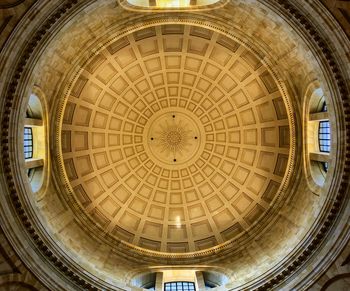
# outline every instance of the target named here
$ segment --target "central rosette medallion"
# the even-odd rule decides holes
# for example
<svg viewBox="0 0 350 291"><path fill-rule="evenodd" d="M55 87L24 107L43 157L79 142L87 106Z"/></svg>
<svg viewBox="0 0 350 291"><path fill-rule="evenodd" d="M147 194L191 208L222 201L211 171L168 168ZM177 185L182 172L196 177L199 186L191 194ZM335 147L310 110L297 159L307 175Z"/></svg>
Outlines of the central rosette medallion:
<svg viewBox="0 0 350 291"><path fill-rule="evenodd" d="M176 124L172 124L160 125L162 131L156 132L155 137L150 138L155 141L156 146L159 146L160 151L162 152L166 151L169 155L176 157L177 154L182 154L182 152L186 150L186 147L191 145L193 137L195 139L197 138L193 136L193 132L190 130L186 130L186 124L180 124L182 123Z"/></svg>
<svg viewBox="0 0 350 291"><path fill-rule="evenodd" d="M166 146L173 148L174 148L175 151L177 149L179 144L181 144L181 141L183 141L183 138L180 132L175 128L176 129L167 133L166 134L165 140L166 142Z"/></svg>
<svg viewBox="0 0 350 291"><path fill-rule="evenodd" d="M169 109L156 114L149 120L146 132L147 147L152 157L163 164L170 165L177 165L187 163L196 157L199 152L201 143L201 136L200 121L190 112Z"/></svg>

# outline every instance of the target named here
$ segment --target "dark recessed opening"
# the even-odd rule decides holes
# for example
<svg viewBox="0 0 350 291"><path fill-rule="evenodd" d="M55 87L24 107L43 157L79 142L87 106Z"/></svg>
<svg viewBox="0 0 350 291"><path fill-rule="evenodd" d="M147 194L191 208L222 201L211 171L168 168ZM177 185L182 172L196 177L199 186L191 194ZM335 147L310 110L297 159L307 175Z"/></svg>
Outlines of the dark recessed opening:
<svg viewBox="0 0 350 291"><path fill-rule="evenodd" d="M326 172L327 173L328 172L329 166L328 162L321 162L322 167L325 173Z"/></svg>
<svg viewBox="0 0 350 291"><path fill-rule="evenodd" d="M131 282L132 285L140 288L147 289L147 290L154 291L155 289L156 277L156 273L146 273L133 278Z"/></svg>

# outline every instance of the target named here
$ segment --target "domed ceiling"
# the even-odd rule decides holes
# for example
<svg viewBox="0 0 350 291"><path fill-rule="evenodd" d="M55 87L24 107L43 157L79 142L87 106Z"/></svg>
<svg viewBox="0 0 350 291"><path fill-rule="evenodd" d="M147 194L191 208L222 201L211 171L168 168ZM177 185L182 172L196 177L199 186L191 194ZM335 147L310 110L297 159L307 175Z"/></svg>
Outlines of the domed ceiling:
<svg viewBox="0 0 350 291"><path fill-rule="evenodd" d="M61 142L65 171L73 197L73 204L77 203L91 223L98 225L102 231L127 244L155 251L176 253L193 252L221 245L245 233L270 210L280 190L287 181L285 175L290 153L289 122L283 94L278 86L274 75L252 50L221 34L201 27L185 25L163 25L137 31L108 44L83 66L72 84L65 108L61 133Z"/></svg>
<svg viewBox="0 0 350 291"><path fill-rule="evenodd" d="M115 0L87 0L43 1L24 1L29 10L13 29L1 52L1 118L0 227L12 247L4 249L16 253L25 266L50 290L133 290L139 278L154 278L159 286L175 278L177 271L192 273L198 278L215 273L228 278L220 288L227 290L302 290L318 288L341 269L340 255L349 239L349 140L350 105L347 85L349 42L339 26L319 1L232 0L212 9L146 12L126 10ZM38 160L39 168L24 158L24 127L40 124L42 130L32 138L41 142L46 154ZM331 149L329 153L311 152L309 144L317 145L321 139L316 125L325 119L330 123ZM32 95L37 96L42 106L41 121L29 120L26 112ZM310 110L313 105L326 101L327 113ZM323 184L317 184L312 170L323 176ZM35 173L35 180L28 176L28 170Z"/></svg>

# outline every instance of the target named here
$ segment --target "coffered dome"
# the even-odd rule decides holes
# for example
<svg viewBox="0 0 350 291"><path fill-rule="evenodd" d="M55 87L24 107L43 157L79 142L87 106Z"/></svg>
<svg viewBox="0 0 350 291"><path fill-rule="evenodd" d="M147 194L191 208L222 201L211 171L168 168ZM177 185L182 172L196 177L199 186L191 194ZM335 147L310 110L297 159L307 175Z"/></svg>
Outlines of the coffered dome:
<svg viewBox="0 0 350 291"><path fill-rule="evenodd" d="M288 114L284 102L284 95L271 71L252 51L227 36L201 27L185 25L163 25L140 30L114 41L94 55L84 66L71 86L64 114L61 135L63 158L66 172L74 197L88 217L105 232L120 240L142 248L164 252L192 252L223 244L247 231L262 218L272 205L285 181L284 177L289 163L290 137Z"/></svg>
<svg viewBox="0 0 350 291"><path fill-rule="evenodd" d="M160 291L174 285L201 290L215 286L220 290L304 290L338 285L326 281L335 274L349 272L349 191L350 115L348 58L350 49L349 40L337 22L319 0L259 0L181 1L181 7L174 7L168 1L64 0L26 0L0 4L0 12L6 10L4 19L0 17L1 78L0 123L1 138L0 185L0 258L14 263L0 264L0 288L43 285L52 290L119 290L138 291L152 287ZM3 277L1 268L13 270Z"/></svg>

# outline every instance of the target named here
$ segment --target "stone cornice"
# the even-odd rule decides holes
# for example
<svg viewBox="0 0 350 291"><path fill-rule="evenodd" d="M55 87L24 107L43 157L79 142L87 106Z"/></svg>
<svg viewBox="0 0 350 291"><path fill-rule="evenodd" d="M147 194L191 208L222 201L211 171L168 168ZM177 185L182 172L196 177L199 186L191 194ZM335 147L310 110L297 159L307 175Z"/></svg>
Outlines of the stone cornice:
<svg viewBox="0 0 350 291"><path fill-rule="evenodd" d="M84 289L96 290L102 286L93 286L94 283L75 271L64 263L50 248L40 236L36 229L36 227L29 218L20 197L20 194L13 178L13 169L11 165L11 141L10 137L12 112L18 88L21 84L21 79L26 66L37 45L41 42L46 35L55 24L59 20L71 11L78 2L77 0L65 1L52 16L50 16L47 20L29 41L18 62L16 69L8 86L4 104L3 113L1 120L1 142L2 172L7 182L8 191L11 202L21 223L28 233L37 249L50 263L55 269L78 287ZM290 278L299 271L301 267L315 252L328 237L328 235L334 227L344 205L345 198L348 194L349 190L349 185L350 163L349 159L350 147L350 132L346 130L345 141L346 143L344 167L338 192L330 202L330 206L322 224L318 229L313 238L303 249L296 258L266 282L261 282L253 287L259 290L264 290L273 288ZM345 128L350 128L350 110L349 89L346 85L345 78L328 40L324 36L320 34L308 17L304 15L289 1L278 0L273 2L279 5L279 8L286 17L290 17L293 22L298 24L299 29L303 30L305 34L309 36L313 43L318 46L337 86L337 91L342 102L342 106L344 114Z"/></svg>

